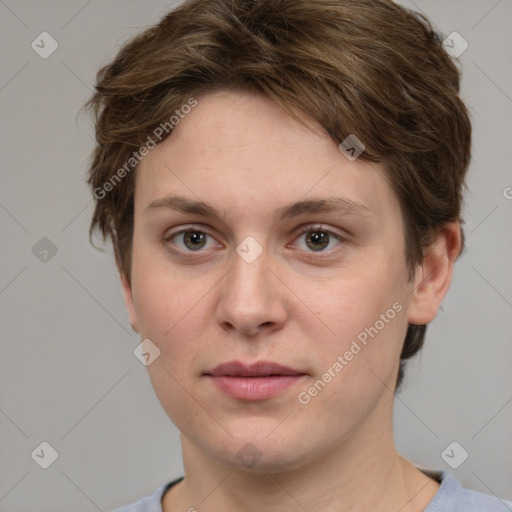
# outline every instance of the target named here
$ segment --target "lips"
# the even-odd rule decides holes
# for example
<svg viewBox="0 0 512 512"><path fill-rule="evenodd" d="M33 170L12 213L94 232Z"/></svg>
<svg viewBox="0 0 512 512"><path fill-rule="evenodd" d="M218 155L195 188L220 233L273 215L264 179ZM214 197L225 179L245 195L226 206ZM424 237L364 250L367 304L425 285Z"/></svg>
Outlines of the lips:
<svg viewBox="0 0 512 512"><path fill-rule="evenodd" d="M269 399L294 385L306 376L303 372L272 362L264 361L246 365L237 361L220 364L210 371L206 372L205 376L211 379L218 389L230 397L240 400L248 400L253 401Z"/></svg>
<svg viewBox="0 0 512 512"><path fill-rule="evenodd" d="M206 372L206 375L217 376L248 377L288 376L293 376L304 375L304 373L276 363L265 361L254 363L250 365L246 365L237 361L231 361L233 362L222 363L209 372Z"/></svg>

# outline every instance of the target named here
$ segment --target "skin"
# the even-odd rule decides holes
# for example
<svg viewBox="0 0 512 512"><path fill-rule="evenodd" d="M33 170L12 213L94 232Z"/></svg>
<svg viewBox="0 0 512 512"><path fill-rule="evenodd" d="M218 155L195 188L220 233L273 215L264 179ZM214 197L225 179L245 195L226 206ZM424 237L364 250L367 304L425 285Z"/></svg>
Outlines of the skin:
<svg viewBox="0 0 512 512"><path fill-rule="evenodd" d="M186 477L163 496L163 511L278 511L292 510L414 512L425 509L440 485L398 455L394 446L392 418L393 398L401 348L408 323L425 324L433 319L452 279L453 263L461 248L459 223L446 224L410 282L405 257L403 219L397 198L378 165L358 160L350 162L318 125L310 121L314 131L305 128L264 97L227 91L198 97L198 105L174 128L173 133L146 156L137 169L131 283L120 271L124 295L133 328L160 349L160 355L148 368L150 379L164 410L180 430ZM236 360L248 363L267 359L306 373L300 382L268 400L251 402L234 399L221 392L203 373L221 363ZM306 406L296 398L319 379L365 328L372 326L396 302L403 308ZM294 201L343 196L367 207L369 213L305 213L298 217L275 221L274 211ZM148 207L153 202L171 194L211 203L220 211L217 217L182 212L166 206ZM329 244L318 251L299 230L312 224L329 233ZM257 241L263 251L253 263L247 263L235 250L248 235ZM183 234L172 236L178 229L192 227L209 235L200 251L190 249ZM254 466L246 467L236 455L247 442L255 446L262 456Z"/></svg>

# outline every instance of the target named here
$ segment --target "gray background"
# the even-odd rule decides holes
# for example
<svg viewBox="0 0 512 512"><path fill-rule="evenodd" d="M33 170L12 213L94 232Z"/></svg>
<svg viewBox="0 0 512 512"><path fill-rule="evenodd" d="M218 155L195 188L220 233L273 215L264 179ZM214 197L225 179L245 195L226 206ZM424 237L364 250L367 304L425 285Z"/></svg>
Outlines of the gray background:
<svg viewBox="0 0 512 512"><path fill-rule="evenodd" d="M173 4L165 1L77 0L70 1L0 0L1 73L0 78L1 125L0 130L1 187L0 192L1 265L0 284L1 337L0 380L0 512L108 510L148 494L158 485L183 473L178 433L166 416L153 393L145 368L132 354L140 340L130 329L110 248L103 254L90 246L86 236L93 203L83 179L92 143L90 122L76 114L89 95L97 68L110 60L123 40L155 21ZM510 65L512 1L420 1L403 3L426 13L445 36L457 30L470 45L460 58L463 74L463 96L470 108L474 124L474 148L465 213L468 250L456 266L454 282L441 311L429 330L428 342L421 356L410 366L405 391L396 399L396 439L399 450L409 459L423 466L450 470L468 487L512 499L512 375L509 368L512 357L512 280L510 271L512 195L511 153L512 117L512 75ZM58 451L58 459L45 471L31 458L31 453L45 440ZM48 59L42 59L30 46L42 31L48 31L60 46ZM457 470L450 469L440 454L454 440L470 454ZM58 253L41 262L31 249L45 236L55 244Z"/></svg>

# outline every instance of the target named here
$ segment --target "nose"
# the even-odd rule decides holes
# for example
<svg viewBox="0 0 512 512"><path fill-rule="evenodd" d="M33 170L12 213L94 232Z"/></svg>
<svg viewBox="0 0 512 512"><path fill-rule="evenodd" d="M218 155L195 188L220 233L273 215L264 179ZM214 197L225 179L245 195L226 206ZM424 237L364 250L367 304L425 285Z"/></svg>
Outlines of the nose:
<svg viewBox="0 0 512 512"><path fill-rule="evenodd" d="M285 293L286 289L276 275L274 268L265 251L254 261L249 263L237 254L233 255L233 267L221 284L220 296L216 316L218 324L226 331L236 331L246 336L253 337L261 333L269 334L282 328L286 322L287 312L285 301Z"/></svg>

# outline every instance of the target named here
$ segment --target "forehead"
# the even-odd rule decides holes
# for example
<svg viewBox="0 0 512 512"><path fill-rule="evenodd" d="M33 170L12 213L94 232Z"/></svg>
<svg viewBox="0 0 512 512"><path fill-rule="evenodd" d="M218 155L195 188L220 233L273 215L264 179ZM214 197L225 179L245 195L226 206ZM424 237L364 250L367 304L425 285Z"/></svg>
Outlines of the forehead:
<svg viewBox="0 0 512 512"><path fill-rule="evenodd" d="M229 92L223 92L197 97L197 106L175 126L172 133L143 159L137 170L136 211L143 211L150 203L167 195L178 195L214 203L226 211L230 209L246 215L263 216L291 202L313 198L340 196L366 207L376 216L387 213L396 213L398 202L380 167L361 160L350 161L339 151L336 143L314 122L310 121L314 131L300 124L270 100L257 95Z"/></svg>

